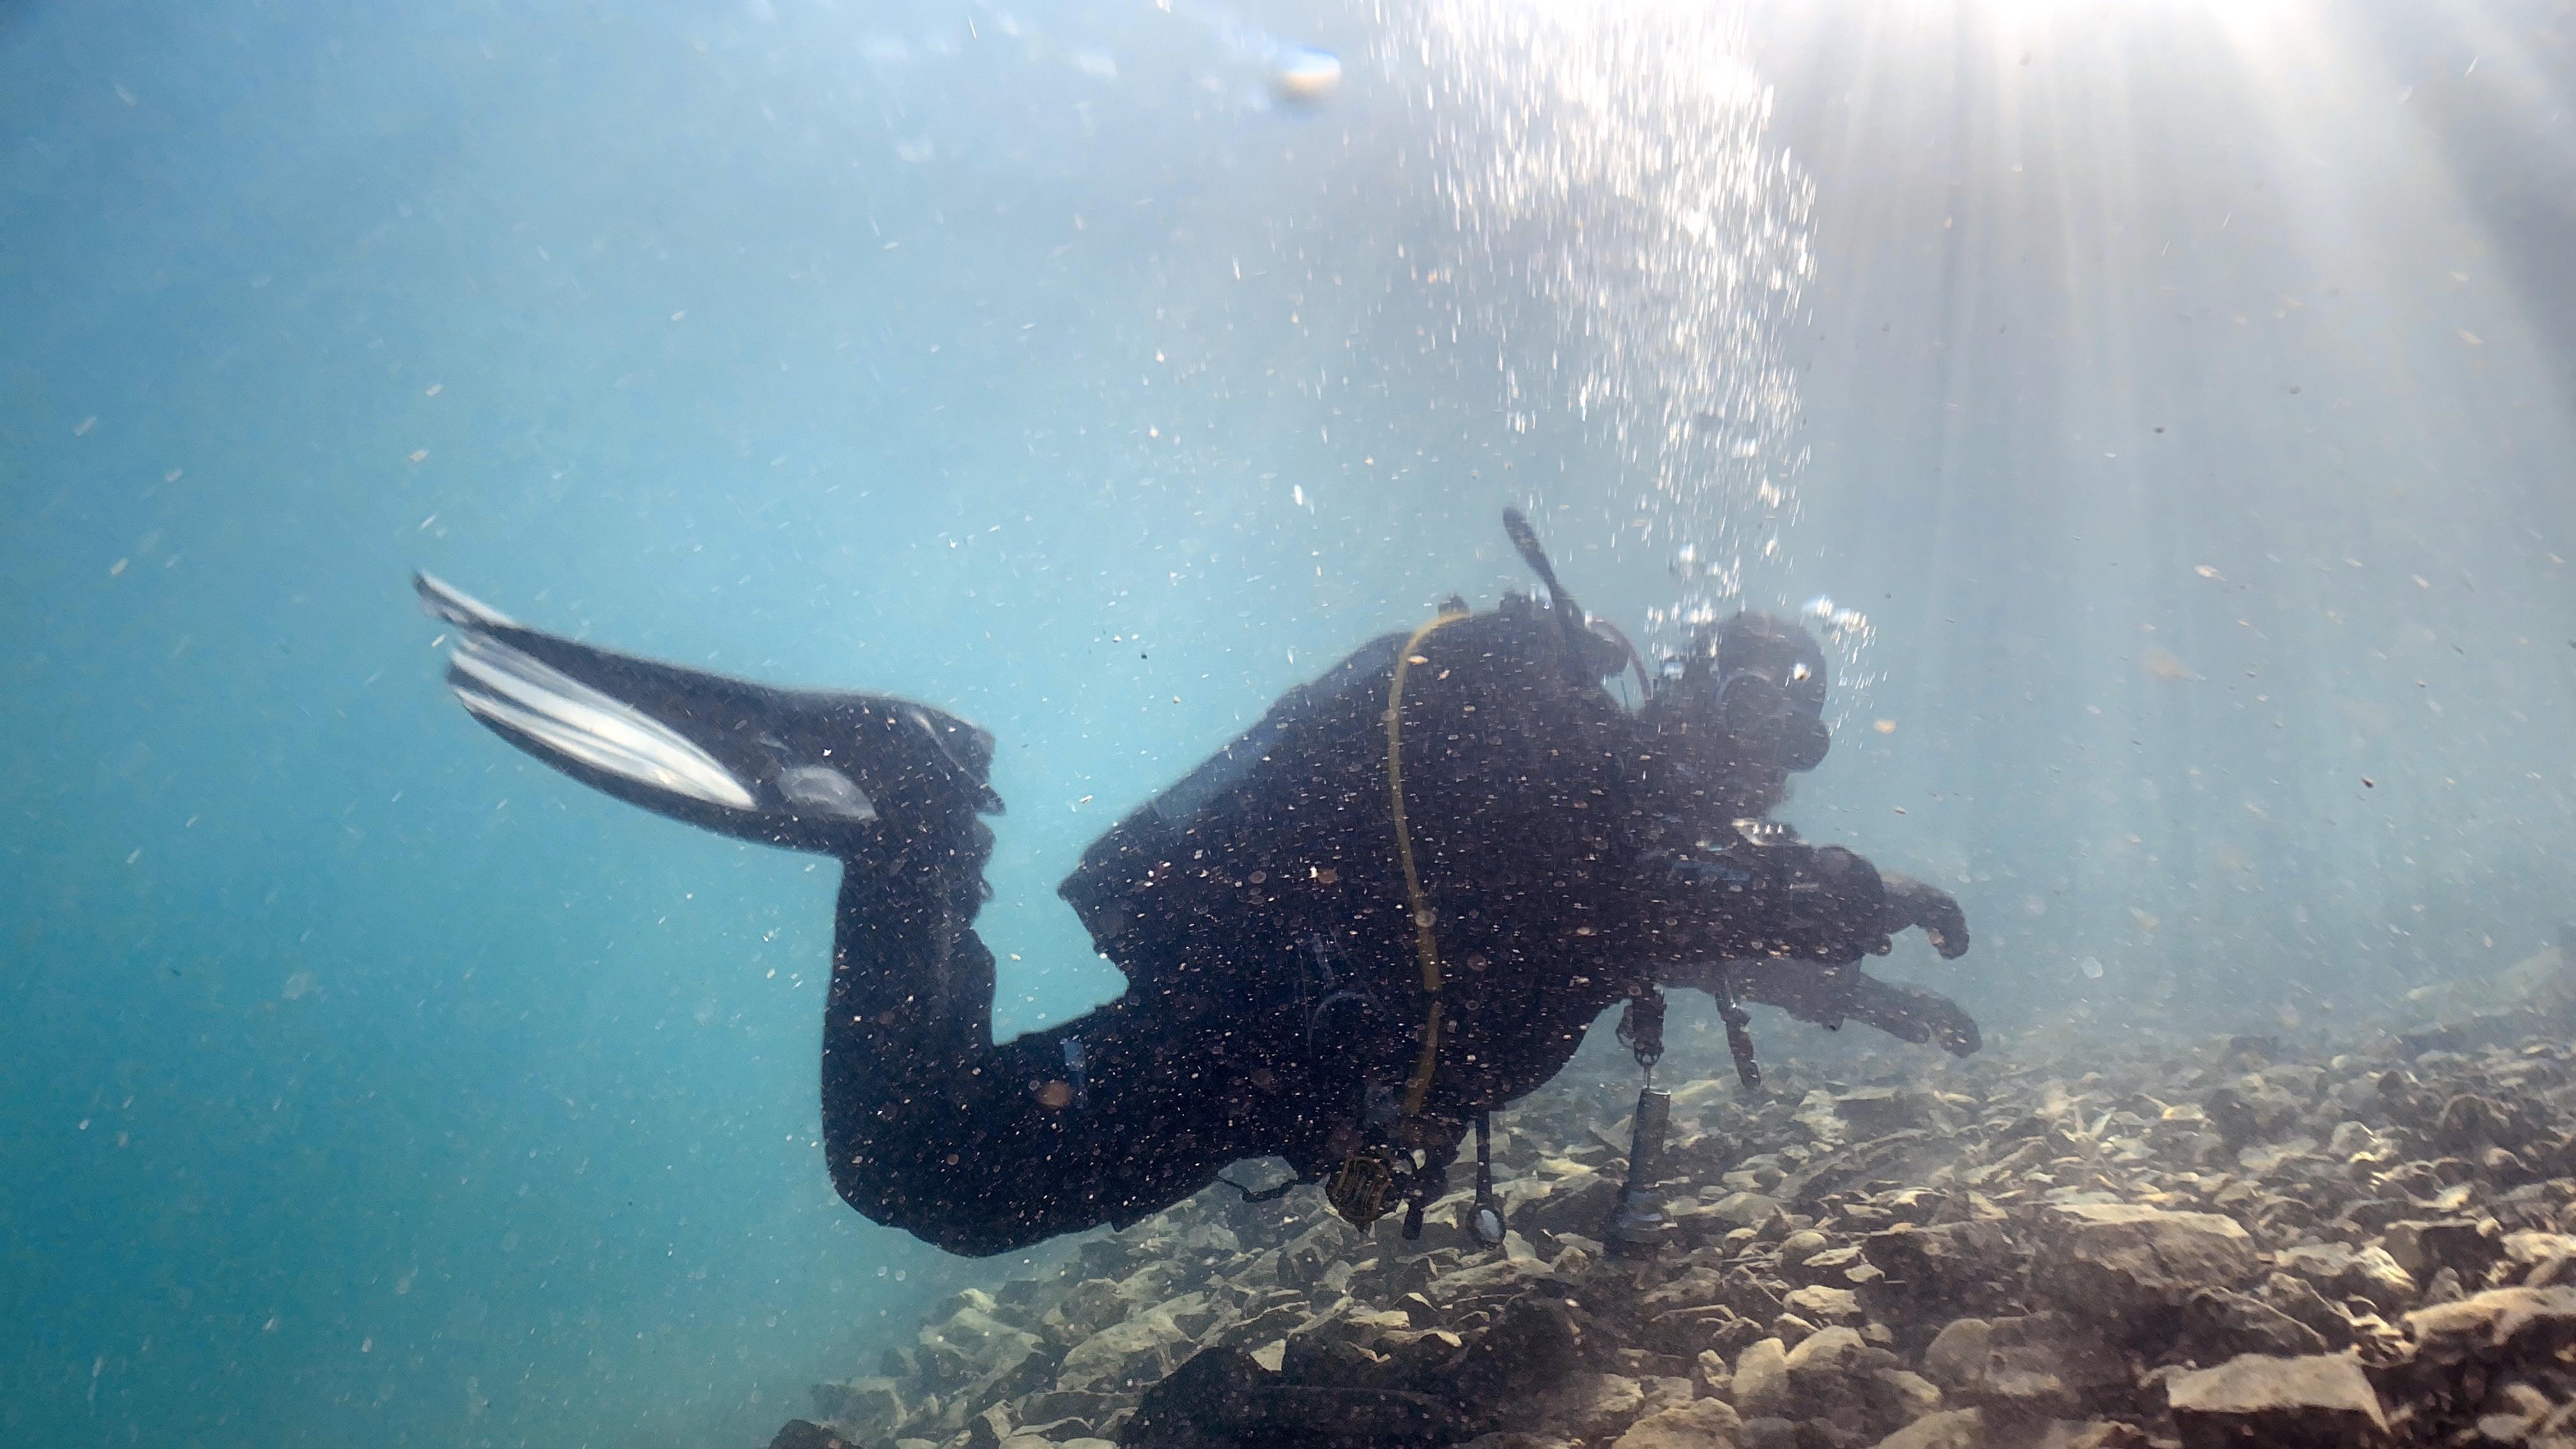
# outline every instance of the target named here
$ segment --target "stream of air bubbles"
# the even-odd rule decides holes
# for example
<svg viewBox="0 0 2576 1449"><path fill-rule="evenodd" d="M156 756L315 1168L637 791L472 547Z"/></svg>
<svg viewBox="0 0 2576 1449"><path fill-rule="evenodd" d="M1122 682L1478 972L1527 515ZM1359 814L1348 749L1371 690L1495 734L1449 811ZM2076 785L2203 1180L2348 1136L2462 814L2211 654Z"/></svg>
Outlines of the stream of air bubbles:
<svg viewBox="0 0 2576 1449"><path fill-rule="evenodd" d="M1502 413L1516 431L1535 431L1554 413L1573 417L1586 447L1606 463L1598 501L1630 541L1667 559L1675 590L1648 614L1649 636L1667 649L1738 606L1779 607L1791 573L1790 541L1808 449L1797 439L1801 395L1783 346L1815 267L1810 245L1813 181L1769 132L1775 97L1753 64L1744 20L1726 6L1654 4L1636 0L1423 0L1388 12L1384 57L1420 121L1452 231L1449 266L1464 321L1492 345ZM1861 662L1872 631L1866 616L1818 597L1799 612L1836 660L1845 699L1869 683Z"/></svg>

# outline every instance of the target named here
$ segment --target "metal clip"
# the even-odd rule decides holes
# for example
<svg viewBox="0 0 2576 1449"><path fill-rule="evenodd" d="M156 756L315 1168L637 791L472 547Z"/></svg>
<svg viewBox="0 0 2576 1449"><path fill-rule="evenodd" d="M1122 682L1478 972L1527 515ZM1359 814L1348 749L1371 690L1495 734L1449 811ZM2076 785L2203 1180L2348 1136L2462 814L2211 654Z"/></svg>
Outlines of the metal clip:
<svg viewBox="0 0 2576 1449"><path fill-rule="evenodd" d="M1063 1043L1062 1053L1072 1089L1071 1105L1077 1109L1088 1108L1087 1081L1087 1058L1083 1040L1078 1035L1069 1037Z"/></svg>
<svg viewBox="0 0 2576 1449"><path fill-rule="evenodd" d="M1488 1249L1502 1246L1507 1228L1495 1193L1491 1162L1490 1135L1490 1114L1479 1112L1476 1123L1477 1159L1475 1201L1470 1221L1470 1235L1477 1244Z"/></svg>

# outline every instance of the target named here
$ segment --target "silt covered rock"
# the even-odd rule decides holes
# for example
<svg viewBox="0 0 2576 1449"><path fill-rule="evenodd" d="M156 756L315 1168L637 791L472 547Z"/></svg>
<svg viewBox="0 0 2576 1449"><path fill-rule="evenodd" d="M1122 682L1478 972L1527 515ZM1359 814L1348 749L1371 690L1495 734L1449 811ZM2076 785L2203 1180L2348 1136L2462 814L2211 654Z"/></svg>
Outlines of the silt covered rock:
<svg viewBox="0 0 2576 1449"><path fill-rule="evenodd" d="M2389 1443L2389 1422L2378 1397L2357 1360L2341 1355L2287 1358L2248 1354L2217 1367L2183 1375L2168 1384L2168 1405L2185 1449L2372 1449Z"/></svg>
<svg viewBox="0 0 2576 1449"><path fill-rule="evenodd" d="M2032 1267L2033 1287L2069 1310L2115 1324L2172 1313L2205 1287L2237 1287L2257 1274L2260 1265L2254 1241L2234 1218L2206 1212L2173 1211L2132 1203L2089 1203L2050 1207Z"/></svg>

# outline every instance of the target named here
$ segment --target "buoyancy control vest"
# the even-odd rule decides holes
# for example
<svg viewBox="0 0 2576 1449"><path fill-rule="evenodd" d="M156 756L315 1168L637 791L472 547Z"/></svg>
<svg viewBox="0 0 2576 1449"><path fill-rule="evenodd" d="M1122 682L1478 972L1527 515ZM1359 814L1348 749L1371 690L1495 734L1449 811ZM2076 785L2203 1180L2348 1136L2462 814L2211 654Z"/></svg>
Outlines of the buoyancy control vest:
<svg viewBox="0 0 2576 1449"><path fill-rule="evenodd" d="M1258 723L1096 841L1060 888L1099 947L1177 1030L1224 1042L1262 1065L1301 1076L1309 1092L1338 1093L1362 1080L1403 1081L1423 1032L1423 993L1389 805L1386 709L1401 633L1373 639L1322 676L1283 695ZM1435 630L1416 642L1401 709L1402 780L1418 874L1447 965L1445 1025L1426 1113L1457 1119L1536 1089L1560 1069L1603 1008L1626 992L1628 810L1633 724L1599 682L1620 658L1606 643L1597 658L1573 659L1583 640L1532 599L1512 594L1496 609Z"/></svg>

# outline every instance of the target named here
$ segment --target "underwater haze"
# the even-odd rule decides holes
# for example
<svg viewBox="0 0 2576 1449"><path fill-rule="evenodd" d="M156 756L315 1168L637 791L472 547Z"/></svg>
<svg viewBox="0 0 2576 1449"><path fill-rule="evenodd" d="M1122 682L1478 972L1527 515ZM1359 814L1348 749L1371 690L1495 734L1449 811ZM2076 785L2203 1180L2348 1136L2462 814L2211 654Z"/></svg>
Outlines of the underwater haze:
<svg viewBox="0 0 2576 1449"><path fill-rule="evenodd" d="M1958 997L2003 1051L2017 1032L2310 1031L2494 976L2576 920L2576 7L2561 0L1831 0L1734 10L1633 0L622 3L18 2L0 6L0 930L0 1305L0 1438L12 1444L750 1446L909 1327L927 1299L1028 1260L957 1261L843 1207L821 1164L815 1057L836 874L811 858L720 840L593 794L495 742L454 706L408 576L422 568L536 626L726 674L917 697L995 733L997 1032L1062 1021L1119 989L1053 888L1096 834L1348 651L1461 593L1481 607L1527 582L1496 517L1529 508L1569 588L1654 648L1737 604L1805 612L1836 661L1835 748L1786 815L1955 891L1978 933L1957 964L1904 945L1888 970Z"/></svg>

